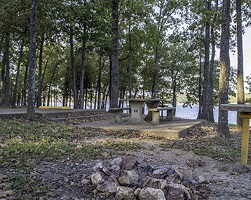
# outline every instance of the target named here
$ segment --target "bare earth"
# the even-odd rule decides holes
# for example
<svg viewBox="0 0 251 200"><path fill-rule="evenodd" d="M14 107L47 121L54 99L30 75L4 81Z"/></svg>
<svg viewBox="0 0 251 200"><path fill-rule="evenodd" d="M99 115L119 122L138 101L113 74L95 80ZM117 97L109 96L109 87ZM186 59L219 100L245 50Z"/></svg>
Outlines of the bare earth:
<svg viewBox="0 0 251 200"><path fill-rule="evenodd" d="M212 138L217 134L214 127L207 131L197 128L190 131L192 134L188 140L184 139L173 141L169 141L158 138L144 138L129 136L124 137L124 133L117 133L117 132L100 135L100 134L95 137L89 138L84 141L88 141L91 143L116 140L138 143L140 144L142 148L136 151L118 152L114 157L118 156L131 155L135 156L140 163L146 163L153 166L167 166L179 169L181 173L190 178L197 179L200 177L200 181L204 182L207 188L204 192L209 194L201 197L198 199L221 200L251 200L251 169L249 164L246 166L242 166L240 162L222 159L216 159L205 156L199 156L190 151L174 148L163 148L163 144L173 142L173 146L175 146L177 142L184 142L192 145L190 146L197 145L193 143ZM92 160L82 165L86 166L81 173L90 173L95 163L102 161L108 161L112 158L105 154L104 154L101 160ZM72 199L73 195L77 199L81 199L83 196L83 190L75 190L75 192L79 192L82 194L70 193L67 196L65 188L61 188L64 190L61 193L62 199ZM65 168L61 166L61 174L66 177L70 170L69 168ZM235 138L231 139L235 142L240 143L240 134L233 133ZM83 197L94 197L88 195L89 190ZM70 180L74 181L69 175L66 181ZM57 168L57 164L52 167ZM77 175L76 170L73 174ZM66 186L69 187L68 181ZM74 162L70 164L74 166ZM77 164L76 168L78 168L79 164ZM53 176L52 172L49 176ZM100 200L104 198L96 198Z"/></svg>
<svg viewBox="0 0 251 200"><path fill-rule="evenodd" d="M93 166L97 163L102 161L109 162L112 158L128 155L132 155L136 157L139 163L143 163L154 166L165 166L177 169L185 176L205 184L205 195L200 195L199 199L220 200L251 200L251 161L245 166L241 165L238 157L232 156L225 154L214 155L209 151L203 154L209 156L201 156L197 155L192 151L195 149L202 151L205 146L211 146L218 152L230 151L235 147L240 150L241 139L241 135L232 131L232 138L226 141L217 137L216 126L211 124L201 125L190 130L185 139L168 140L159 138L142 137L133 133L129 134L117 131L102 131L97 129L93 129L92 135L84 139L84 142L97 143L109 141L109 142L116 141L129 142L140 144L141 148L131 151L117 151L115 155L109 155L105 153L96 160L88 158L75 159L67 158L58 161L45 161L36 165L29 176L31 176L35 181L45 185L50 185L47 197L41 199L47 199L54 200L61 199L68 200L72 199L76 200L85 199L114 199L112 198L103 198L94 191L92 187L85 184L83 180L93 172ZM3 164L0 168L9 170L4 173L12 173L8 167ZM16 199L12 194L6 198L0 198L1 199ZM37 194L39 198L44 194ZM0 173L0 181L1 179L1 171Z"/></svg>

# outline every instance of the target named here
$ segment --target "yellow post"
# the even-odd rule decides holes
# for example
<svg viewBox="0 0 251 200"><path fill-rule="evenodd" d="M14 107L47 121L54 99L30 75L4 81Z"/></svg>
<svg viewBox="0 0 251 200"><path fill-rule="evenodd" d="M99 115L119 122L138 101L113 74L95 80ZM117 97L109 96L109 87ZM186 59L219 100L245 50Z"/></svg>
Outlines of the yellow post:
<svg viewBox="0 0 251 200"><path fill-rule="evenodd" d="M243 118L243 123L242 136L242 140L241 157L241 163L245 165L246 164L247 164L248 157L248 153L249 137L249 120L251 116L246 114L241 114L240 117Z"/></svg>

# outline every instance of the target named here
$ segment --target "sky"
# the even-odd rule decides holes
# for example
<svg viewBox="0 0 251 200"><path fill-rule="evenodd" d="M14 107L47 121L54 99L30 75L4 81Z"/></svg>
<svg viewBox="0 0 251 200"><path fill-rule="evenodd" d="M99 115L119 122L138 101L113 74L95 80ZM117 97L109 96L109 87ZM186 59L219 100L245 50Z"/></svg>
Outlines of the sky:
<svg viewBox="0 0 251 200"><path fill-rule="evenodd" d="M251 76L251 27L250 27L246 29L244 34L243 37L243 61L244 67L243 65L244 73L244 79L246 79L246 76ZM237 67L237 51L236 53L230 52L230 58L231 66L233 66Z"/></svg>

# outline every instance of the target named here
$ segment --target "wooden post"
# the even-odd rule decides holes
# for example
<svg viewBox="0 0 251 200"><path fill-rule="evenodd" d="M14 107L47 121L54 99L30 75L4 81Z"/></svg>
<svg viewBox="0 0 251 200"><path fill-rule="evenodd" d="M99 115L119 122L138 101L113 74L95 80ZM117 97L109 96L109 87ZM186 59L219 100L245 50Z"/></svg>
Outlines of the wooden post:
<svg viewBox="0 0 251 200"><path fill-rule="evenodd" d="M249 137L249 120L251 117L251 115L246 113L241 113L240 116L243 120L242 136L242 140L241 157L241 163L245 165L247 164L248 157L248 153Z"/></svg>

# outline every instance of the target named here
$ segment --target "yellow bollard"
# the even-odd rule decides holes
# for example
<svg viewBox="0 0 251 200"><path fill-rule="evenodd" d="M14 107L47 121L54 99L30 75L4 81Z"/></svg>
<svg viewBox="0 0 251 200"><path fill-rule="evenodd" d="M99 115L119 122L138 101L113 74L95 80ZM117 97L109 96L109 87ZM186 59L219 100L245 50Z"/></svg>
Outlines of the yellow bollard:
<svg viewBox="0 0 251 200"><path fill-rule="evenodd" d="M243 118L243 122L242 135L242 140L241 157L241 163L245 165L247 164L248 157L248 153L249 137L249 120L251 116L246 114L241 114L240 117Z"/></svg>

